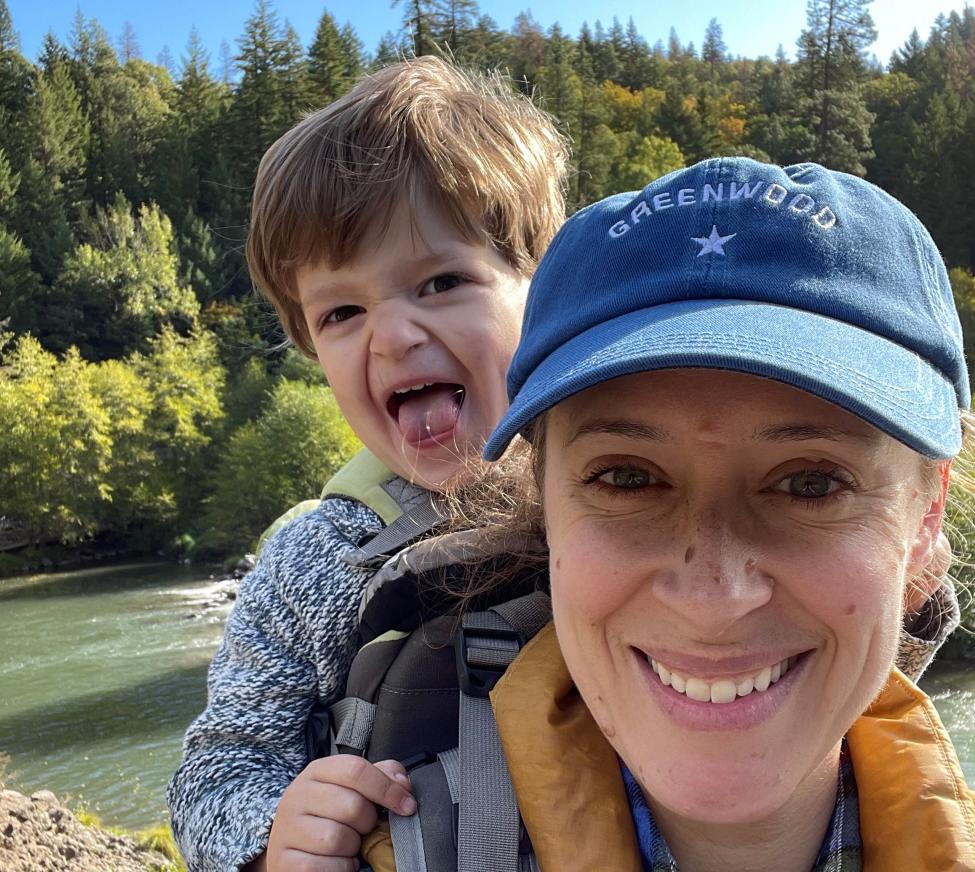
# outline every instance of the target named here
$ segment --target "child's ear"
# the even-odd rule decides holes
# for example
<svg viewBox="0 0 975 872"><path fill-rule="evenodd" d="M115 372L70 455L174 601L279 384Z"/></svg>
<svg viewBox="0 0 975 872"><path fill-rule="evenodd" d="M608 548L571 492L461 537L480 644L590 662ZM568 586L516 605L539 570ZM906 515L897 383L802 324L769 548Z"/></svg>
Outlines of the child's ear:
<svg viewBox="0 0 975 872"><path fill-rule="evenodd" d="M905 593L905 611L909 613L920 611L925 601L930 598L945 580L952 561L950 545L942 530L948 489L951 461L945 461L938 466L939 477L937 489L933 494L931 502L921 520L917 535L911 547L908 559L908 584Z"/></svg>

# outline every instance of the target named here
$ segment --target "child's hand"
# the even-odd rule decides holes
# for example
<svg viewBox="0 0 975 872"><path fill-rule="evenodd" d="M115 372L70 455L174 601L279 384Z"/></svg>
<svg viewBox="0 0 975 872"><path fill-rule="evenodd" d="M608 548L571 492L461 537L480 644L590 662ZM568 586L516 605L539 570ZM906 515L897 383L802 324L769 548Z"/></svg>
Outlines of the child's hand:
<svg viewBox="0 0 975 872"><path fill-rule="evenodd" d="M384 761L374 765L359 757L351 755L336 755L312 761L285 791L277 809L271 831L266 858L268 872L355 872L363 835L372 831L377 823L377 804L403 815L411 815L416 808L405 771L398 761Z"/></svg>

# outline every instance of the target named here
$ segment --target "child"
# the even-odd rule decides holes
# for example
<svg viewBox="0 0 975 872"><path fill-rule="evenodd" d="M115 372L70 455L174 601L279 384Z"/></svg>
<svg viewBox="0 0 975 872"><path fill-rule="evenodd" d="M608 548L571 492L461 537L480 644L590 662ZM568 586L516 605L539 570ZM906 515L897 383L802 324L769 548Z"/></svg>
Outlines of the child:
<svg viewBox="0 0 975 872"><path fill-rule="evenodd" d="M363 81L344 98L303 120L268 150L257 173L247 251L254 281L274 305L291 340L306 354L317 357L344 414L365 445L393 473L424 488L439 491L480 447L506 409L505 373L517 341L529 276L563 217L564 143L548 117L497 81L466 74L437 59L425 57L392 65ZM310 761L303 733L312 707L338 699L354 652L359 597L373 570L346 560L383 527L378 516L359 501L327 498L316 510L283 528L266 546L255 570L247 576L210 670L208 707L187 731L183 760L168 790L173 828L190 870L237 870L255 858L260 869L281 795L314 795L315 778L302 771ZM293 803L282 806L281 830L303 833L317 821ZM386 804L408 802L404 788Z"/></svg>

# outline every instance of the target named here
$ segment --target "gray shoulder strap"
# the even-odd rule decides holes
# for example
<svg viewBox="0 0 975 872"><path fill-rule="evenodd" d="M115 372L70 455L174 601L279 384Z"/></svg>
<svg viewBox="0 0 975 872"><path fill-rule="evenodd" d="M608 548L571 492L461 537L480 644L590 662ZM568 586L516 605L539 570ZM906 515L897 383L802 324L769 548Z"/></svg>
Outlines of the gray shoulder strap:
<svg viewBox="0 0 975 872"><path fill-rule="evenodd" d="M443 519L436 506L433 494L398 477L394 477L381 485L384 491L398 503L403 513L366 543L345 558L346 562L356 566L367 566L378 560L383 560L402 549L406 544L424 536L441 523Z"/></svg>
<svg viewBox="0 0 975 872"><path fill-rule="evenodd" d="M523 643L533 636L550 617L550 602L544 594L536 593L504 604L486 612L471 613L464 616L458 643L461 690L459 734L460 770L460 799L458 833L458 872L519 872L520 817L512 783L488 695L494 684L518 654Z"/></svg>

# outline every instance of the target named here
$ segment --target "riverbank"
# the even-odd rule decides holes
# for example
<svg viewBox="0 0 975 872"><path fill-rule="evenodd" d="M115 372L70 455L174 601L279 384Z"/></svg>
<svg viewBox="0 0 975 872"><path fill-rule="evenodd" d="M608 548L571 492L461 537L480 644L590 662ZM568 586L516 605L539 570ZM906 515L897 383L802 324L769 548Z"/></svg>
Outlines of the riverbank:
<svg viewBox="0 0 975 872"><path fill-rule="evenodd" d="M39 791L29 796L4 788L0 780L0 868L6 872L102 872L109 869L115 872L180 872L183 867L153 847L149 837L141 839L84 823L49 791Z"/></svg>

